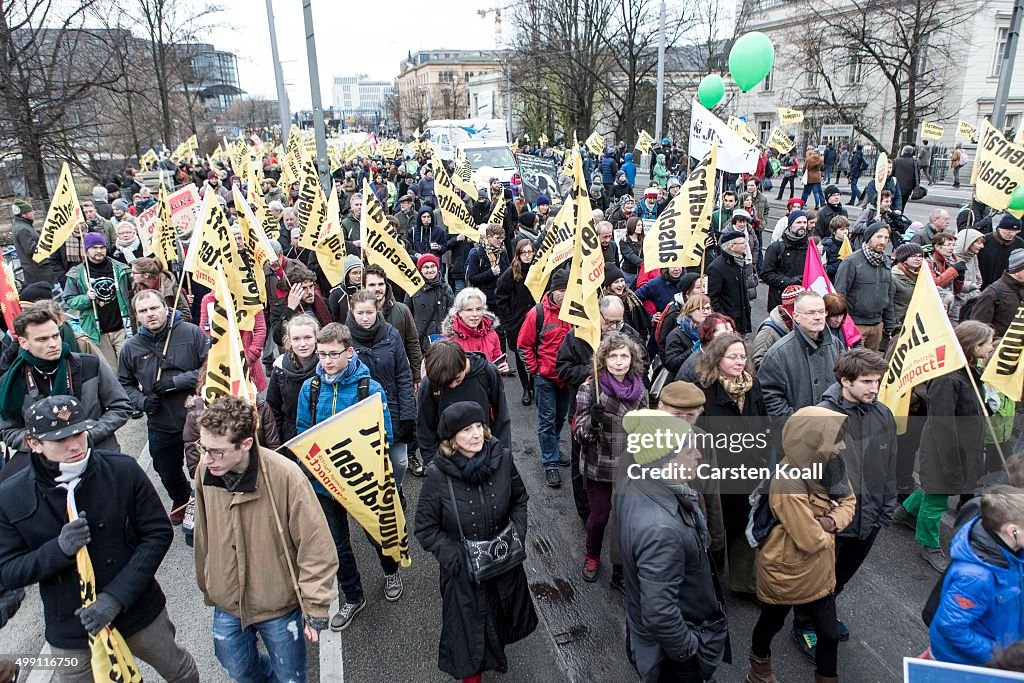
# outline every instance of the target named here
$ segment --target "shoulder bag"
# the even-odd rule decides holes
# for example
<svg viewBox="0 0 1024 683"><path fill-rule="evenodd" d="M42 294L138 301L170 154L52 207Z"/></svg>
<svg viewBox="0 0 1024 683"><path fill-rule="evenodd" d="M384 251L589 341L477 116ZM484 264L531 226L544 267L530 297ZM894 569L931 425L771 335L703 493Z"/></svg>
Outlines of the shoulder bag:
<svg viewBox="0 0 1024 683"><path fill-rule="evenodd" d="M467 568L470 578L478 584L504 573L520 565L525 561L526 553L524 544L512 520L494 538L486 540L470 540L465 537L460 518L451 477L446 477L453 508L453 513L457 522L461 541L467 552Z"/></svg>

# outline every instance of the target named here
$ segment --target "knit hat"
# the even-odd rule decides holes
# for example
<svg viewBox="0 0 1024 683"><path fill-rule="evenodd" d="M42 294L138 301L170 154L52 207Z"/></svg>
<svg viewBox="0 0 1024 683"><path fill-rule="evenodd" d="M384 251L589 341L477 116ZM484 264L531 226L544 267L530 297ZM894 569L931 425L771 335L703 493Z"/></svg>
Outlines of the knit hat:
<svg viewBox="0 0 1024 683"><path fill-rule="evenodd" d="M681 418L675 417L663 411L650 409L641 409L628 412L623 418L622 423L627 435L626 453L631 456L635 462L642 465L654 462L676 451L676 446L691 430L690 424Z"/></svg>
<svg viewBox="0 0 1024 683"><path fill-rule="evenodd" d="M604 273L605 273L603 286L607 288L614 282L619 279L624 277L623 271L613 263L609 263L605 262Z"/></svg>
<svg viewBox="0 0 1024 683"><path fill-rule="evenodd" d="M883 229L889 231L891 236L891 227L886 223L882 221L876 221L868 226L865 230L863 240L865 243L869 241L876 232Z"/></svg>
<svg viewBox="0 0 1024 683"><path fill-rule="evenodd" d="M644 192L644 198L658 198L658 192L657 188L647 188Z"/></svg>
<svg viewBox="0 0 1024 683"><path fill-rule="evenodd" d="M681 182L678 177L672 177L668 180L667 187L671 188L675 186L681 186Z"/></svg>
<svg viewBox="0 0 1024 683"><path fill-rule="evenodd" d="M732 214L732 221L734 221L738 218L745 219L750 223L751 217L749 212L743 209L735 209Z"/></svg>
<svg viewBox="0 0 1024 683"><path fill-rule="evenodd" d="M539 195L536 201L536 206L546 205L550 205L550 199L544 195Z"/></svg>
<svg viewBox="0 0 1024 683"><path fill-rule="evenodd" d="M793 207L797 206L802 209L805 205L804 201L802 199L794 197L789 200L786 205L788 211L792 211Z"/></svg>
<svg viewBox="0 0 1024 683"><path fill-rule="evenodd" d="M438 425L438 436L443 440L451 439L464 428L478 422L487 425L486 420L482 409L479 404L467 401L461 401L449 405L442 413Z"/></svg>
<svg viewBox="0 0 1024 683"><path fill-rule="evenodd" d="M783 309L792 314L794 311L795 299L799 293L806 291L803 286L797 285L791 285L784 288L781 298Z"/></svg>
<svg viewBox="0 0 1024 683"><path fill-rule="evenodd" d="M343 283L347 281L350 272L356 268L361 268L363 264L359 257L349 254L351 255L347 255L343 263Z"/></svg>
<svg viewBox="0 0 1024 683"><path fill-rule="evenodd" d="M216 171L210 170L207 174L207 180L210 180L219 179L219 177Z"/></svg>
<svg viewBox="0 0 1024 683"><path fill-rule="evenodd" d="M536 225L537 217L535 213L530 211L524 211L518 215L518 223L529 230L533 231Z"/></svg>
<svg viewBox="0 0 1024 683"><path fill-rule="evenodd" d="M123 198L119 198L112 202L112 208L123 211L128 211L129 205L127 201Z"/></svg>
<svg viewBox="0 0 1024 683"><path fill-rule="evenodd" d="M429 253L428 254L424 254L417 260L416 264L417 270L421 270L425 264L432 263L438 268L440 264L438 257L433 254Z"/></svg>
<svg viewBox="0 0 1024 683"><path fill-rule="evenodd" d="M842 194L839 189L836 185L833 184L826 187L824 191L824 195L826 200L832 195Z"/></svg>
<svg viewBox="0 0 1024 683"><path fill-rule="evenodd" d="M563 268L551 275L548 290L550 291L565 290L567 287L569 279L569 273L567 269Z"/></svg>
<svg viewBox="0 0 1024 683"><path fill-rule="evenodd" d="M40 301L53 299L53 294L51 285L43 282L36 282L25 286L21 291L19 295L19 300L23 303L34 303Z"/></svg>
<svg viewBox="0 0 1024 683"><path fill-rule="evenodd" d="M746 239L746 235L742 232L735 230L729 230L721 235L719 241L719 245L722 246L731 241L738 239Z"/></svg>
<svg viewBox="0 0 1024 683"><path fill-rule="evenodd" d="M84 248L87 250L94 247L108 247L105 236L103 234L96 232L87 232L84 237Z"/></svg>
<svg viewBox="0 0 1024 683"><path fill-rule="evenodd" d="M1007 272L1013 274L1024 271L1024 249L1015 249L1010 254L1008 263Z"/></svg>
<svg viewBox="0 0 1024 683"><path fill-rule="evenodd" d="M697 273L690 273L688 272L681 275L677 284L677 290L685 296L690 292L694 286L700 279L700 275Z"/></svg>
<svg viewBox="0 0 1024 683"><path fill-rule="evenodd" d="M1021 220L1009 214L1004 214L1001 219L997 227L1001 229L1004 229L1020 231L1022 227L1022 223Z"/></svg>
<svg viewBox="0 0 1024 683"><path fill-rule="evenodd" d="M15 199L12 204L12 214L15 216L23 215L32 212L33 210L32 204L27 199Z"/></svg>
<svg viewBox="0 0 1024 683"><path fill-rule="evenodd" d="M923 256L924 254L922 247L919 244L912 242L902 244L894 250L893 255L895 263L902 263L914 255Z"/></svg>
<svg viewBox="0 0 1024 683"><path fill-rule="evenodd" d="M806 218L807 214L801 210L794 211L790 211L787 218L788 222L787 227L792 227L794 223L798 218L802 217Z"/></svg>
<svg viewBox="0 0 1024 683"><path fill-rule="evenodd" d="M703 406L707 400L703 391L691 382L675 381L665 385L658 398L661 403L679 409L689 409Z"/></svg>

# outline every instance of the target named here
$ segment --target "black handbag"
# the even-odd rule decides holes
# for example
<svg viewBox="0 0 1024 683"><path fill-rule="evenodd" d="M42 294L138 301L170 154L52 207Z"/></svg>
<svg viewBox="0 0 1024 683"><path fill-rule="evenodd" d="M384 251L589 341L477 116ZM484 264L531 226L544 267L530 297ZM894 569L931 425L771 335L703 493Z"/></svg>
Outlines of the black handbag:
<svg viewBox="0 0 1024 683"><path fill-rule="evenodd" d="M916 201L923 199L927 194L928 192L926 187L919 185L914 187L911 193L911 200Z"/></svg>
<svg viewBox="0 0 1024 683"><path fill-rule="evenodd" d="M453 507L453 513L457 522L461 540L467 552L467 568L470 578L478 584L504 573L522 564L526 557L525 546L512 521L492 539L484 540L471 540L466 538L461 523L451 478L447 477L447 481Z"/></svg>

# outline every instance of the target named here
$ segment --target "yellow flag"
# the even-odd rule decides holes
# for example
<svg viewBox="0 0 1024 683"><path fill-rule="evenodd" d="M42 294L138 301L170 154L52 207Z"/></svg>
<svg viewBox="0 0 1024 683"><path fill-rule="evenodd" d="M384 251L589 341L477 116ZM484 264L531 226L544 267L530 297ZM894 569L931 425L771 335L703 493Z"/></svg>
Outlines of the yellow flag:
<svg viewBox="0 0 1024 683"><path fill-rule="evenodd" d="M906 418L909 412L911 390L917 385L965 367L967 363L941 301L929 268L922 268L919 273L902 328L895 343L896 347L880 386L878 400L890 408L897 421L899 434L906 431Z"/></svg>
<svg viewBox="0 0 1024 683"><path fill-rule="evenodd" d="M546 134L541 133L538 137L538 143L541 148L546 146L549 139Z"/></svg>
<svg viewBox="0 0 1024 683"><path fill-rule="evenodd" d="M924 122L922 125L922 130L921 132L922 138L936 140L942 139L944 135L944 127L942 124L931 122Z"/></svg>
<svg viewBox="0 0 1024 683"><path fill-rule="evenodd" d="M405 567L411 566L404 513L397 492L392 473L384 421L383 403L380 393L375 393L353 406L334 415L283 444L370 535L380 546L383 553Z"/></svg>
<svg viewBox="0 0 1024 683"><path fill-rule="evenodd" d="M479 232L475 222L465 203L458 195L452 182L444 168L444 164L435 164L434 189L438 207L441 211L444 219L444 223L450 235L464 234L476 241Z"/></svg>
<svg viewBox="0 0 1024 683"><path fill-rule="evenodd" d="M551 228L543 233L539 247L535 253L534 260L525 278L524 283L538 303L541 300L550 277L556 268L572 257L575 248L573 240L575 233L575 203L571 194L562 205Z"/></svg>
<svg viewBox="0 0 1024 683"><path fill-rule="evenodd" d="M841 246L838 253L838 258L842 260L849 256L853 253L852 245L850 241L848 236L845 237Z"/></svg>
<svg viewBox="0 0 1024 683"><path fill-rule="evenodd" d="M1021 401L1024 390L1024 334L1024 306L1020 306L1017 311L988 364L982 376L984 382L1015 401Z"/></svg>
<svg viewBox="0 0 1024 683"><path fill-rule="evenodd" d="M785 154L794 147L794 141L790 139L780 127L775 127L768 141L768 146L775 150L781 155Z"/></svg>
<svg viewBox="0 0 1024 683"><path fill-rule="evenodd" d="M326 218L323 225L315 248L317 261L325 276L332 286L340 284L344 278L344 263L346 256L345 242L340 222L340 213L338 193L332 189L327 205Z"/></svg>
<svg viewBox="0 0 1024 683"><path fill-rule="evenodd" d="M244 247L251 260L251 264L260 297L263 302L267 302L266 282L264 277L259 277L264 271L265 265L275 262L277 258L269 239L264 230L260 220L253 211L249 203L237 186L232 188L233 198L238 214L238 223L242 233ZM260 195L258 191L250 194L254 197Z"/></svg>
<svg viewBox="0 0 1024 683"><path fill-rule="evenodd" d="M64 245L72 230L84 221L82 212L68 163L64 162L55 188L43 227L32 258L37 264L57 251Z"/></svg>
<svg viewBox="0 0 1024 683"><path fill-rule="evenodd" d="M472 168L467 157L461 148L457 150L456 163L452 173L452 180L456 188L463 192L471 200L475 200L477 195L477 188L473 178Z"/></svg>
<svg viewBox="0 0 1024 683"><path fill-rule="evenodd" d="M779 107L778 110L780 124L784 126L792 125L804 122L804 113L801 111L784 107Z"/></svg>
<svg viewBox="0 0 1024 683"><path fill-rule="evenodd" d="M310 249L315 249L317 239L320 233L320 229L326 217L326 201L320 179L315 167L312 157L306 156L301 163L299 195L295 203L301 235L298 245L303 248Z"/></svg>
<svg viewBox="0 0 1024 683"><path fill-rule="evenodd" d="M277 240L280 235L281 224L273 215L268 208L265 196L259 188L250 188L251 202L255 216L259 223L263 228L264 233L270 240ZM276 258L273 251L271 257Z"/></svg>
<svg viewBox="0 0 1024 683"><path fill-rule="evenodd" d="M574 154L574 186L572 195L574 204L575 245L566 293L559 314L559 319L576 326L576 337L585 341L596 351L600 342L601 330L599 307L599 294L604 278L604 257L593 216L580 156Z"/></svg>
<svg viewBox="0 0 1024 683"><path fill-rule="evenodd" d="M489 223L503 225L506 211L506 202L504 196L504 191L500 191L497 199L488 220Z"/></svg>
<svg viewBox="0 0 1024 683"><path fill-rule="evenodd" d="M289 132L284 159L281 169L280 186L283 192L287 194L292 182L300 179L301 175L301 168L303 157L303 149L301 141L301 132L297 125L293 124Z"/></svg>
<svg viewBox="0 0 1024 683"><path fill-rule="evenodd" d="M1015 144L1007 139L1000 131L985 120L973 168L972 179L977 197L980 201L997 210L1005 210L1019 218L1024 212L1008 210L1010 197L1016 188L1024 183L1024 145Z"/></svg>
<svg viewBox="0 0 1024 683"><path fill-rule="evenodd" d="M392 236L384 210L376 196L370 189L368 182L364 177L363 188L363 207L361 221L361 232L363 236L363 256L366 261L380 265L390 281L411 296L419 291L424 286L424 280L404 247Z"/></svg>
<svg viewBox="0 0 1024 683"><path fill-rule="evenodd" d="M147 171L158 163L159 159L153 149L151 148L139 158L140 167L143 172Z"/></svg>
<svg viewBox="0 0 1024 683"><path fill-rule="evenodd" d="M650 152L654 141L654 138L645 130L641 130L638 134L637 142L634 148L645 154Z"/></svg>
<svg viewBox="0 0 1024 683"><path fill-rule="evenodd" d="M519 138L517 137L516 136L515 140L508 145L510 149L513 153L519 148Z"/></svg>
<svg viewBox="0 0 1024 683"><path fill-rule="evenodd" d="M743 140L752 145L756 145L760 142L757 136L745 121L734 116L730 116L727 123L728 127L732 129L740 135Z"/></svg>
<svg viewBox="0 0 1024 683"><path fill-rule="evenodd" d="M178 144L174 151L171 153L170 158L177 163L191 156L191 149L187 145L188 139Z"/></svg>
<svg viewBox="0 0 1024 683"><path fill-rule="evenodd" d="M603 153L605 145L605 138L595 131L585 140L585 145L589 151L595 155L599 155Z"/></svg>
<svg viewBox="0 0 1024 683"><path fill-rule="evenodd" d="M210 347L208 355L206 380L203 389L203 398L208 405L218 398L225 396L234 396L243 398L253 406L256 402L256 389L248 379L245 365L243 348L229 286L223 268L218 264L216 276L215 296L212 315L210 319Z"/></svg>
<svg viewBox="0 0 1024 683"><path fill-rule="evenodd" d="M670 267L686 267L699 266L704 258L705 243L710 233L710 220L714 198L715 177L717 169L717 143L707 155L689 174L681 190L658 217L654 226L645 233L643 249L645 269L651 270Z"/></svg>
<svg viewBox="0 0 1024 683"><path fill-rule="evenodd" d="M963 139L972 140L977 133L977 128L968 122L963 120L959 120L956 135L956 139Z"/></svg>
<svg viewBox="0 0 1024 683"><path fill-rule="evenodd" d="M171 261L178 261L177 235L165 186L161 182L157 200L158 209L157 214L157 220L152 239L152 247L153 255L160 260L165 268Z"/></svg>

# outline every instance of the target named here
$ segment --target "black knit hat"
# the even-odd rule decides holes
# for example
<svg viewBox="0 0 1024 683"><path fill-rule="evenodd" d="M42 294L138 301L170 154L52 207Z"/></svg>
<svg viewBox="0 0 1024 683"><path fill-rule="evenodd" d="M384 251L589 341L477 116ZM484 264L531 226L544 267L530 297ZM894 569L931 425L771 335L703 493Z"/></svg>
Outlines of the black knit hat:
<svg viewBox="0 0 1024 683"><path fill-rule="evenodd" d="M614 282L619 279L624 277L623 271L617 266L615 264L606 262L605 264L604 271L605 275L603 285L606 289Z"/></svg>
<svg viewBox="0 0 1024 683"><path fill-rule="evenodd" d="M863 241L866 242L870 240L876 232L882 229L886 230L892 235L892 229L888 223L882 221L878 221L871 224L865 229Z"/></svg>
<svg viewBox="0 0 1024 683"><path fill-rule="evenodd" d="M565 290L567 287L569 279L569 269L561 268L551 275L548 290L550 291Z"/></svg>
<svg viewBox="0 0 1024 683"><path fill-rule="evenodd" d="M19 295L19 300L23 302L33 303L44 300L53 300L52 286L47 283L41 282L37 282L26 285L21 291Z"/></svg>
<svg viewBox="0 0 1024 683"><path fill-rule="evenodd" d="M836 194L841 194L841 192L836 185L832 184L827 186L824 191L824 195L826 199L830 196Z"/></svg>
<svg viewBox="0 0 1024 683"><path fill-rule="evenodd" d="M486 424L484 413L479 404L467 401L462 401L451 404L442 412L438 426L438 436L443 440L451 439L464 428L478 422Z"/></svg>

